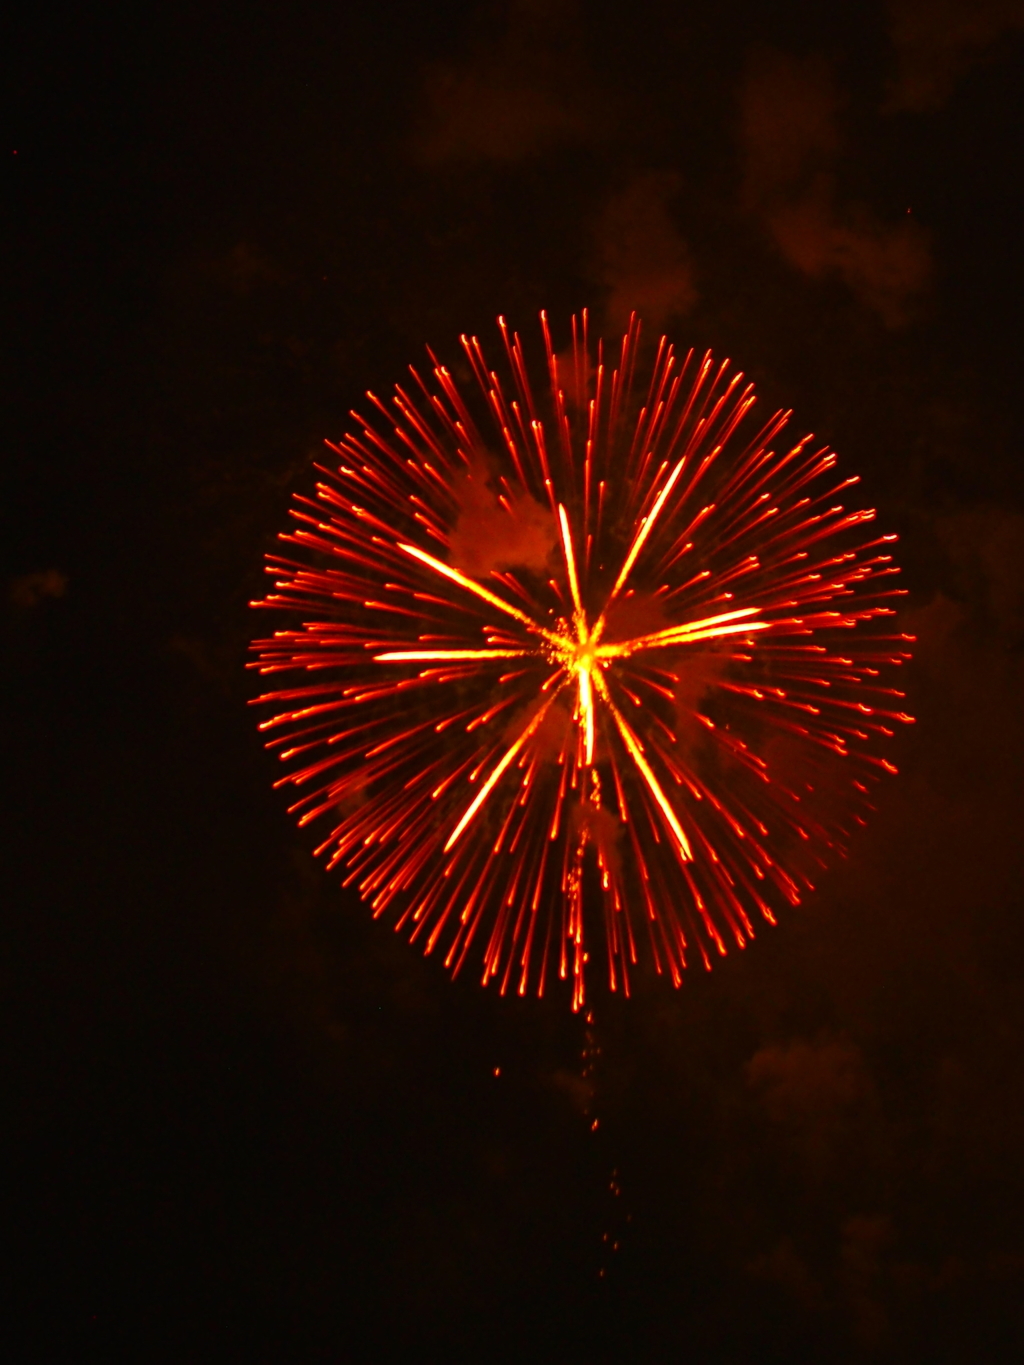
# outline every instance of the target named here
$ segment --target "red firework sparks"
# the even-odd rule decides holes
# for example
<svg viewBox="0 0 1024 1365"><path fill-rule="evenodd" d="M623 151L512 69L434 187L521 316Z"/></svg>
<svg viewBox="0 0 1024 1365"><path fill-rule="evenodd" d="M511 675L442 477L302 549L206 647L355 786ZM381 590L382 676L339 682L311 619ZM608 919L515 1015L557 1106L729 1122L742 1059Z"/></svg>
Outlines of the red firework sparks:
<svg viewBox="0 0 1024 1365"><path fill-rule="evenodd" d="M572 1007L581 1007L591 937L601 921L610 988L626 990L641 950L678 985L689 955L709 965L732 942L742 948L780 902L794 903L871 807L872 786L894 765L876 751L908 717L889 674L907 660L909 636L893 632L892 537L866 531L876 513L844 505L856 477L835 481L836 456L805 439L773 449L790 415L780 411L750 440L739 434L755 398L742 375L691 351L681 360L664 337L641 377L637 320L611 358L588 343L586 312L573 322L571 351L556 356L541 314L549 380L542 395L531 387L521 343L499 318L507 370L492 371L476 338L461 338L466 364L461 386L431 354L433 385L414 370L388 404L367 395L378 415L330 447L340 459L309 498L296 497L289 542L302 558L269 557L275 589L258 606L283 610L303 623L256 642L259 672L303 675L257 699L276 710L261 726L290 769L278 784L296 787L299 823L328 822L319 849L379 914L389 913L457 974L475 943L483 949L483 981L541 994L552 972L572 980Z"/></svg>

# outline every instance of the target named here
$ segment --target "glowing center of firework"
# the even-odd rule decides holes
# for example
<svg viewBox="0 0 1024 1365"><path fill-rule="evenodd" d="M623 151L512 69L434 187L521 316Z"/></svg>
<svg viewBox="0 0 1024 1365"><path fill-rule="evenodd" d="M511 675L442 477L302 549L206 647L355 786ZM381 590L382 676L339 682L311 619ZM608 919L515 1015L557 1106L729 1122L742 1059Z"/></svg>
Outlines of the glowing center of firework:
<svg viewBox="0 0 1024 1365"><path fill-rule="evenodd" d="M584 764L589 767L593 761L595 727L594 722L594 687L593 680L596 656L592 640L588 638L577 646L568 645L563 663L569 674L577 679L579 700L578 709L584 732Z"/></svg>
<svg viewBox="0 0 1024 1365"><path fill-rule="evenodd" d="M566 668L574 677L578 677L581 685L586 685L583 678L589 678L598 662L599 654L590 640L581 645L574 644L567 639L561 661Z"/></svg>

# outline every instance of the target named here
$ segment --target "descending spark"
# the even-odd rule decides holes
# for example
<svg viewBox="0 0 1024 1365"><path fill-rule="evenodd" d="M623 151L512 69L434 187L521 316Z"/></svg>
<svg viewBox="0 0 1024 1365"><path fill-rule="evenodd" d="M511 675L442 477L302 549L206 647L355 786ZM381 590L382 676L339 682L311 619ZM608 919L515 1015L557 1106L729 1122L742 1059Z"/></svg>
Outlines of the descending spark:
<svg viewBox="0 0 1024 1365"><path fill-rule="evenodd" d="M606 702L625 745L653 796L667 824L675 837L680 856L685 861L691 861L693 856L689 842L679 823L678 819L644 756L642 745L633 733L612 700L602 678L598 675L597 680L600 693Z"/></svg>
<svg viewBox="0 0 1024 1365"><path fill-rule="evenodd" d="M804 441L775 450L789 414L777 414L750 440L738 433L754 402L752 389L708 355L679 357L664 337L641 385L640 325L634 317L616 354L590 347L586 314L574 322L570 360L555 355L542 314L550 390L533 391L520 339L499 319L508 377L491 368L477 338L461 338L475 387L464 392L433 356L433 386L413 370L414 393L397 387L390 406L368 394L377 416L330 446L341 462L293 509L295 558L269 557L275 588L258 606L284 611L300 622L255 643L260 673L300 675L258 699L275 710L260 726L287 765L300 824L328 822L319 849L381 916L386 911L430 952L444 940L446 965L457 973L482 941L483 981L543 993L552 972L571 980L573 1008L581 1007L594 932L601 927L610 987L627 991L641 952L677 985L691 952L704 962L747 943L781 903L795 904L872 808L873 787L894 765L878 750L909 717L891 675L907 660L910 637L893 630L892 536L864 536L874 512L846 509L842 498L857 479L829 483L836 456Z"/></svg>
<svg viewBox="0 0 1024 1365"><path fill-rule="evenodd" d="M464 814L444 845L444 852L448 852L476 814L504 772L537 729L552 704L553 698L544 703L506 752Z"/></svg>

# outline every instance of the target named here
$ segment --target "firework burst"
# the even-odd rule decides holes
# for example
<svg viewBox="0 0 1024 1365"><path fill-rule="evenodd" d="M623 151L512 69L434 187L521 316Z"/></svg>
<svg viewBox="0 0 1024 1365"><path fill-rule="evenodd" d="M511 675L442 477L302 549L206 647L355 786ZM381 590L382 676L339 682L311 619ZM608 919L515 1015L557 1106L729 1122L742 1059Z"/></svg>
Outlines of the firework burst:
<svg viewBox="0 0 1024 1365"><path fill-rule="evenodd" d="M589 343L586 313L573 320L571 348L556 354L542 313L546 385L532 388L521 342L499 318L505 365L493 371L477 338L463 337L459 380L432 355L428 379L414 369L387 404L368 394L375 415L329 447L341 463L322 467L315 498L295 498L290 557L269 557L274 589L258 606L287 612L289 627L255 643L259 673L287 677L257 700L276 712L260 726L289 769L278 785L296 788L298 823L326 825L318 850L370 904L458 973L477 945L485 982L541 995L553 975L570 980L573 1008L583 1004L586 966L600 939L610 988L626 990L642 953L677 985L690 958L709 964L798 899L867 813L876 781L895 766L880 752L906 714L892 675L907 658L909 637L894 630L892 536L870 533L874 512L845 506L856 477L837 480L831 451L779 441L790 415L781 411L749 438L740 434L754 402L752 387L708 354L679 356L664 337L644 366L636 319L612 354Z"/></svg>

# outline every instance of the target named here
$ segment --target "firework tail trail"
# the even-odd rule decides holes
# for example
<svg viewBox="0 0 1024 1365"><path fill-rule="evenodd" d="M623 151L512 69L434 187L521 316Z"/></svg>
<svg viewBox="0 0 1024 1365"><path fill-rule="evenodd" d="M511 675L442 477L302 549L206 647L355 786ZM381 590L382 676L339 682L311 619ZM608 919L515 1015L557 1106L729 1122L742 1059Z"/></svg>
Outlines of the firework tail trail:
<svg viewBox="0 0 1024 1365"><path fill-rule="evenodd" d="M485 983L542 994L553 976L566 980L579 1010L593 944L602 941L609 987L627 992L641 955L678 985L690 959L708 965L800 898L870 810L895 724L910 722L897 681L911 638L894 629L893 536L873 533L874 512L845 505L856 478L836 479L836 457L807 438L781 443L789 413L779 413L747 437L754 390L728 364L662 342L645 366L636 318L614 352L591 342L586 314L573 319L571 352L558 356L542 313L546 385L533 387L521 339L499 319L503 372L492 367L478 338L461 337L466 382L432 357L429 379L415 370L387 403L368 393L373 420L355 413L312 497L295 498L287 554L267 558L274 588L257 606L287 613L289 625L254 644L263 677L286 676L257 700L274 711L260 726L285 764L299 823L327 826L317 849L369 903L457 973L477 953Z"/></svg>

